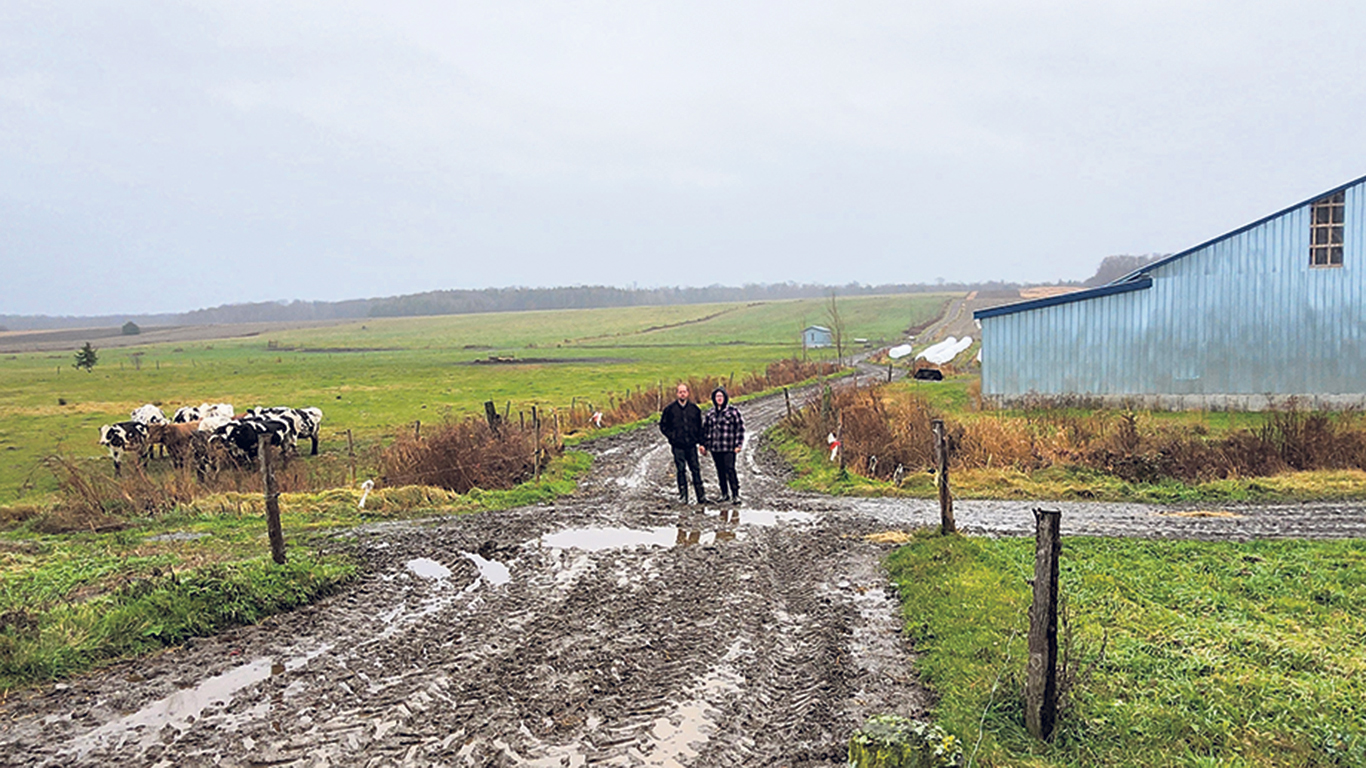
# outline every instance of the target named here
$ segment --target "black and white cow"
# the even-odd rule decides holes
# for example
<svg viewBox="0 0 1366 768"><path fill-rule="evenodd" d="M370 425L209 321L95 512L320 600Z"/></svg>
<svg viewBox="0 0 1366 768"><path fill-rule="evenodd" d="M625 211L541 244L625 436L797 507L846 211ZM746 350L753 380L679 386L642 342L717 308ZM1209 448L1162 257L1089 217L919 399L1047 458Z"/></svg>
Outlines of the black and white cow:
<svg viewBox="0 0 1366 768"><path fill-rule="evenodd" d="M213 430L208 437L209 445L222 445L231 460L240 467L250 466L256 461L261 440L266 440L271 445L286 450L293 445L297 435L290 421L269 416L254 416L248 415L236 420L232 420Z"/></svg>
<svg viewBox="0 0 1366 768"><path fill-rule="evenodd" d="M292 424L295 430L295 440L308 438L311 442L311 455L317 455L319 442L320 426L323 416L321 409L314 407L298 409L280 406L279 407L257 408L250 409L246 414L251 417L273 417L287 420Z"/></svg>
<svg viewBox="0 0 1366 768"><path fill-rule="evenodd" d="M123 456L130 452L136 457L140 457L148 445L148 428L146 424L136 421L126 421L110 425L101 425L99 444L107 447L114 466L114 476L120 476Z"/></svg>
<svg viewBox="0 0 1366 768"><path fill-rule="evenodd" d="M164 424L169 422L162 410L154 404L146 404L131 412L131 420L145 425Z"/></svg>
<svg viewBox="0 0 1366 768"><path fill-rule="evenodd" d="M186 423L196 421L202 422L210 418L223 417L230 419L234 417L234 409L231 404L223 403L212 404L203 402L200 406L187 406L179 408L175 413L172 419L175 423Z"/></svg>

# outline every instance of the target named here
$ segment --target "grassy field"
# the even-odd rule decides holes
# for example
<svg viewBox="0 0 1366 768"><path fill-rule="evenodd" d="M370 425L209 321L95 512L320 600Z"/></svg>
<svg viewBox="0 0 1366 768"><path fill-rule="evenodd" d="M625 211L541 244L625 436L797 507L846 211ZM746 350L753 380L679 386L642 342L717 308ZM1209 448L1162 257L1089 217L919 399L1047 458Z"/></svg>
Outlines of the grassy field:
<svg viewBox="0 0 1366 768"><path fill-rule="evenodd" d="M822 299L748 304L673 306L382 319L240 339L137 347L105 351L90 375L73 369L71 353L35 353L0 357L0 504L41 499L56 486L40 459L53 453L94 459L103 453L96 444L99 425L127 419L130 410L149 401L170 409L199 402L230 402L240 408L277 404L324 408L323 451L339 451L340 435L350 428L363 443L384 439L406 425L479 412L486 399L517 412L534 404L567 407L575 398L602 403L632 387L650 387L690 373L723 376L761 369L767 362L800 353L799 331L806 324L823 322L825 308ZM896 339L906 327L927 321L943 305L942 295L840 298L849 336ZM560 361L509 365L472 365L492 355Z"/></svg>
<svg viewBox="0 0 1366 768"><path fill-rule="evenodd" d="M570 452L554 460L543 478L505 491L480 491L461 496L435 488L381 488L369 496L365 513L357 511L358 491L343 487L280 497L291 563L283 568L268 564L260 494L222 494L204 497L167 514L114 521L119 531L69 533L60 508L43 513L57 485L43 458L57 454L102 474L111 470L96 442L99 424L125 420L132 409L149 401L169 412L178 405L225 401L243 409L257 404L317 405L325 410L322 455L303 460L308 477L345 478L345 431L355 433L362 455L418 420L431 423L481 412L485 399L518 412L533 404L565 407L575 398L605 404L630 388L649 388L682 376L738 376L800 353L799 330L824 316L821 300L739 305L658 307L374 320L246 338L135 347L104 351L92 374L75 371L70 353L20 354L0 358L0 571L0 691L62 677L304 604L334 590L356 574L357 564L326 534L370 519L458 514L523 505L571 493L588 465L587 455ZM849 336L897 338L906 327L931 320L943 297L903 296L841 299ZM493 355L545 361L489 365L470 364Z"/></svg>
<svg viewBox="0 0 1366 768"><path fill-rule="evenodd" d="M151 651L308 603L335 590L358 572L346 548L327 536L330 531L380 519L427 517L501 509L546 501L571 492L589 465L587 454L569 453L557 459L542 478L507 491L482 491L461 496L435 488L409 487L378 489L368 496L365 510L357 508L361 492L342 488L310 494L283 494L280 499L289 563L282 567L271 564L260 494L228 494L205 498L163 517L131 519L125 529L104 533L44 534L29 524L0 533L0 696L8 690L85 671L106 662Z"/></svg>
<svg viewBox="0 0 1366 768"><path fill-rule="evenodd" d="M888 566L901 591L907 630L918 647L921 678L937 692L936 721L971 747L982 739L975 766L1362 766L1366 758L1366 549L1360 541L1212 543L1074 538L1064 540L1060 581L1067 603L1077 673L1053 744L1034 743L1023 727L1023 677L1033 542L1026 539L981 539L923 534L888 557Z"/></svg>

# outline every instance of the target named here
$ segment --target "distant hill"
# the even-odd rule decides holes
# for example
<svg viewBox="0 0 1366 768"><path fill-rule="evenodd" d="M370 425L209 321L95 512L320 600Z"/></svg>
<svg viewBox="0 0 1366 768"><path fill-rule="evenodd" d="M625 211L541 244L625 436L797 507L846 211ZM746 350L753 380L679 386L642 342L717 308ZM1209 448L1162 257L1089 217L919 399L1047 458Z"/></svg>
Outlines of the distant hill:
<svg viewBox="0 0 1366 768"><path fill-rule="evenodd" d="M935 292L1018 291L1022 286L1014 283L990 282L982 283L891 284L873 285L851 284L840 286L788 283L698 287L624 288L605 286L582 286L547 288L510 287L475 290L444 290L390 297L327 302L321 301L264 302L223 305L189 312L137 315L69 316L44 316L0 315L0 326L15 331L121 326L130 321L141 327L306 321L513 311L757 301L823 297L833 291L842 296L876 295Z"/></svg>

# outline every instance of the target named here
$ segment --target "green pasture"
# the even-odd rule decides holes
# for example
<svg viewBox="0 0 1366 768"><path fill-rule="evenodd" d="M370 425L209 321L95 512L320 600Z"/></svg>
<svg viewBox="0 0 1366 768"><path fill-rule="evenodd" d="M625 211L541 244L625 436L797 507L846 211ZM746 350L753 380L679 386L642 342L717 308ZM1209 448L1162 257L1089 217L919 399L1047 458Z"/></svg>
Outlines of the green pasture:
<svg viewBox="0 0 1366 768"><path fill-rule="evenodd" d="M651 388L687 375L742 376L780 358L803 354L798 334L804 324L826 323L824 299L758 303L616 308L364 320L321 328L288 330L266 336L100 350L100 362L89 375L72 368L73 352L0 356L0 504L42 499L56 484L41 462L51 454L95 460L104 453L96 444L99 425L127 419L131 410L149 401L167 410L203 402L230 402L240 409L258 405L318 406L325 411L322 451L344 451L344 433L350 429L363 446L386 438L418 420L428 423L479 412L487 399L516 413L534 404L563 408L575 401L605 405L629 388ZM839 298L848 337L896 339L909 326L927 321L943 305L942 295ZM492 356L543 359L557 362L485 365L471 363ZM834 352L811 350L809 357L831 357Z"/></svg>
<svg viewBox="0 0 1366 768"><path fill-rule="evenodd" d="M921 535L889 556L887 565L900 590L907 631L917 647L920 678L937 694L934 721L963 740L979 766L1366 766L1366 590L1366 549L1361 541L1272 541L1220 543L1071 538L1064 541L1059 578L1071 632L1061 632L1075 662L1067 702L1051 745L1032 740L1023 727L1023 687L1034 541Z"/></svg>

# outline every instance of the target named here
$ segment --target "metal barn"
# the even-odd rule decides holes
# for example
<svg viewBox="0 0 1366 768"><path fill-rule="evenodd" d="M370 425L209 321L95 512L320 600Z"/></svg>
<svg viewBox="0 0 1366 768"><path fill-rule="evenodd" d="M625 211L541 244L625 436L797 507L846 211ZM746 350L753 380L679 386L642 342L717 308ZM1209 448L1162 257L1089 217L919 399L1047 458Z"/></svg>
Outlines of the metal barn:
<svg viewBox="0 0 1366 768"><path fill-rule="evenodd" d="M1163 408L1266 409L1295 399L1307 407L1336 408L1366 405L1366 190L1366 176L1093 289L976 311L982 330L982 394L991 403L1007 406L1040 397L1058 402L1075 399Z"/></svg>

